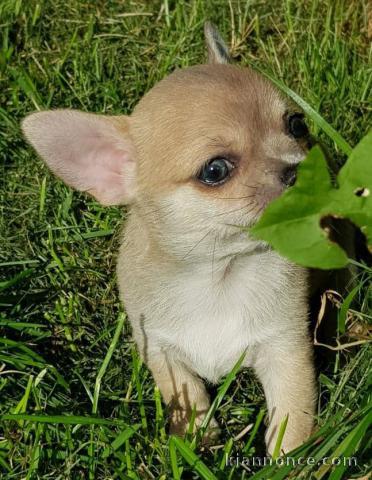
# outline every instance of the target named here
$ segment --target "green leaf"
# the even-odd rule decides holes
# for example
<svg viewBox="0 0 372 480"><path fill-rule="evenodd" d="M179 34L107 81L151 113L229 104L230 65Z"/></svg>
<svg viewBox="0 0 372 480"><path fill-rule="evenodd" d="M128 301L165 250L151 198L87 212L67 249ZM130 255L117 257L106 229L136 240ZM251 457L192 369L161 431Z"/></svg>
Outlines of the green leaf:
<svg viewBox="0 0 372 480"><path fill-rule="evenodd" d="M334 201L334 210L342 216L347 217L359 227L367 239L367 244L372 246L372 129L359 143L352 152L348 160L339 172L338 181L340 188L333 193Z"/></svg>
<svg viewBox="0 0 372 480"><path fill-rule="evenodd" d="M316 146L310 152L306 159L299 165L298 180L292 188L284 192L282 196L270 204L259 221L250 231L254 235L267 242L282 255L297 263L308 266L322 268L332 268L343 267L347 262L347 256L337 244L327 241L327 236L320 226L320 220L332 188L331 180L329 175L325 158L320 148Z"/></svg>
<svg viewBox="0 0 372 480"><path fill-rule="evenodd" d="M347 218L357 225L365 235L369 244L372 244L372 202L370 193L372 189L372 132L370 132L355 148L337 177L338 187L333 186L324 155L319 146L314 147L309 153L306 159L299 165L297 182L294 186L283 193L280 198L269 204L261 218L255 226L250 229L252 235L265 241L281 254L296 263L309 267L328 269L345 267L348 261L345 251L338 245L329 239L326 230L321 227L321 219L331 216Z"/></svg>

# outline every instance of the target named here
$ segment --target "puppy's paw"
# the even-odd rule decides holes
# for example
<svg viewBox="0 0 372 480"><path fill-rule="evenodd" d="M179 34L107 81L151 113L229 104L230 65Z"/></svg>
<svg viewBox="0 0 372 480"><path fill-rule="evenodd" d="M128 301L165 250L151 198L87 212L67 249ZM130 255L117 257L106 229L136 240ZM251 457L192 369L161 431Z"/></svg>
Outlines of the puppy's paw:
<svg viewBox="0 0 372 480"><path fill-rule="evenodd" d="M212 418L203 436L202 441L202 445L207 446L215 445L218 441L221 431L219 427L218 422L213 418Z"/></svg>
<svg viewBox="0 0 372 480"><path fill-rule="evenodd" d="M190 416L183 410L176 409L178 410L173 411L171 416L169 432L170 434L182 437L189 431L190 427ZM219 437L220 433L220 429L218 423L213 417L204 433L202 440L202 444L206 446L215 444ZM199 429L205 417L205 412L198 414L195 418L193 432Z"/></svg>
<svg viewBox="0 0 372 480"><path fill-rule="evenodd" d="M285 432L284 437L282 441L280 451L280 455L287 454L293 450L300 446L307 441L311 433L311 426L304 425L305 421L301 424L291 425ZM266 434L266 438L267 452L269 456L272 456L276 445L277 439L277 433L279 430L280 425L274 426L276 427L270 426Z"/></svg>

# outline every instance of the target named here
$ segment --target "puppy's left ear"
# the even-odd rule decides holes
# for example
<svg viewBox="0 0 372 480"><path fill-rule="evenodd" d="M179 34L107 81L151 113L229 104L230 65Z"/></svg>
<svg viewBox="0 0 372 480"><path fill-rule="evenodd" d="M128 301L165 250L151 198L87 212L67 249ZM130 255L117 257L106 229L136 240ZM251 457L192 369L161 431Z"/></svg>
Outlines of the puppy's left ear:
<svg viewBox="0 0 372 480"><path fill-rule="evenodd" d="M72 110L56 110L35 113L26 117L22 123L22 128L26 138L36 150L52 171L68 185L78 190L89 193L104 205L115 205L131 203L136 197L136 160L135 149L129 133L129 117L124 116L114 117L93 114Z"/></svg>
<svg viewBox="0 0 372 480"><path fill-rule="evenodd" d="M204 30L205 40L208 52L208 63L217 64L225 64L229 63L230 59L229 49L214 24L208 21L204 25Z"/></svg>

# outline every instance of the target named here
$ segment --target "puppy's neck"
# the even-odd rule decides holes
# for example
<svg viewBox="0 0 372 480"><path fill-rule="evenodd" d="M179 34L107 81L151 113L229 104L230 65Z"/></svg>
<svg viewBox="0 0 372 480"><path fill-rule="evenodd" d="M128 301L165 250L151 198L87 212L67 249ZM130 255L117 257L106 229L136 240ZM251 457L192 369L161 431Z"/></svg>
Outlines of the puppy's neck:
<svg viewBox="0 0 372 480"><path fill-rule="evenodd" d="M227 225L217 231L208 225L198 226L194 229L187 229L181 224L171 222L172 229L169 225L164 232L164 222L158 222L154 211L148 211L133 205L131 213L131 217L135 222L139 240L143 243L141 247L150 260L161 263L164 267L166 264L183 267L197 265L208 265L212 264L219 269L231 267L236 259L243 256L250 257L269 251L267 244L251 239L245 230L237 226Z"/></svg>

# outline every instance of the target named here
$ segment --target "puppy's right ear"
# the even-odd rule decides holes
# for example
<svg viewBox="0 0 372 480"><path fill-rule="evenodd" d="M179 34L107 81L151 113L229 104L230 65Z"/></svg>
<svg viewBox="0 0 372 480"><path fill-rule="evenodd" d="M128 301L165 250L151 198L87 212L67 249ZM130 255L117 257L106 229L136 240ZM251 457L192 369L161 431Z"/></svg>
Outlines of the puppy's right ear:
<svg viewBox="0 0 372 480"><path fill-rule="evenodd" d="M104 205L115 205L129 203L134 199L136 192L136 167L135 150L129 134L129 118L125 116L113 117L86 113L74 110L56 110L35 113L26 117L22 124L23 133L28 140L54 173L72 187L89 193Z"/></svg>
<svg viewBox="0 0 372 480"><path fill-rule="evenodd" d="M204 30L205 40L208 52L208 62L214 64L225 64L229 63L230 59L229 49L228 48L214 24L208 21L204 25Z"/></svg>

